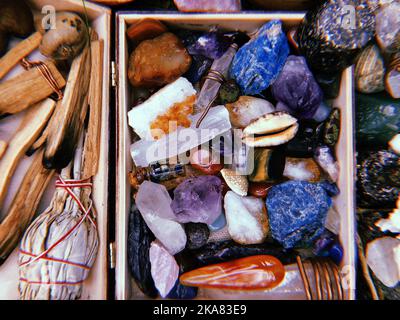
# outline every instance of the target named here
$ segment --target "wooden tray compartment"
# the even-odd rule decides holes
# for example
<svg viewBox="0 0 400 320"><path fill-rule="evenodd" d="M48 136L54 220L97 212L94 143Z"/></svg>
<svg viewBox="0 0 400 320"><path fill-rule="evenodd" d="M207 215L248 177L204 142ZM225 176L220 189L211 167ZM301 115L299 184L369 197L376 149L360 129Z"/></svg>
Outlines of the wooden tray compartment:
<svg viewBox="0 0 400 320"><path fill-rule="evenodd" d="M58 11L72 11L82 14L87 13L92 26L104 41L104 47L102 121L99 125L101 129L101 147L98 173L94 179L94 186L92 196L98 215L98 229L100 240L98 256L90 276L85 282L81 299L107 299L108 269L108 247L107 243L108 229L108 204L109 142L109 118L110 50L111 10L104 7L86 2L86 9L80 0L29 0L32 7L40 13L44 6L52 6ZM0 268L0 299L18 299L18 281L19 277L17 264L18 250L16 249L8 259ZM31 158L25 157L18 167L12 179L7 198L0 214L0 218L3 217L30 163ZM2 121L0 132L0 138L8 140L18 126L23 114L21 113ZM54 185L55 179L53 179L46 191L39 207L38 213L42 212L48 205L55 190ZM11 77L24 70L20 67L16 67L7 77ZM33 60L42 58L38 52L34 52L29 58Z"/></svg>
<svg viewBox="0 0 400 320"><path fill-rule="evenodd" d="M132 106L131 96L132 88L129 84L127 76L128 61L129 55L126 34L127 26L145 17L157 19L167 24L177 25L187 28L207 30L211 26L215 25L225 29L246 31L251 32L266 22L273 19L279 19L283 21L286 28L297 25L302 19L305 13L262 13L252 14L248 13L236 14L164 14L150 13L146 14L121 12L117 14L116 32L117 40L117 68L119 73L117 77L118 82L117 95L117 170L116 183L116 273L116 299L143 299L144 297L137 288L129 273L127 259L127 243L128 219L131 202L131 192L128 180L128 174L132 167L132 161L129 150L132 143L132 133L127 120L127 114ZM343 284L347 299L355 299L355 260L354 195L355 167L353 133L353 102L352 71L350 67L343 72L339 97L334 102L334 106L339 107L342 113L341 118L342 127L336 152L341 169L338 183L341 193L334 201L334 205L340 215L340 237L345 250L341 271L345 280Z"/></svg>

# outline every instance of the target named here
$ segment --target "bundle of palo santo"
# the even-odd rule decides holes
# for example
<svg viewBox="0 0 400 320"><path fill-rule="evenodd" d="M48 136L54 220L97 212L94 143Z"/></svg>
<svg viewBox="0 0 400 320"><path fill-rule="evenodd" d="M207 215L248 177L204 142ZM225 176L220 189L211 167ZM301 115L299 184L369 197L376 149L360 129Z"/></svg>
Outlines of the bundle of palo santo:
<svg viewBox="0 0 400 320"><path fill-rule="evenodd" d="M0 141L0 209L5 212L3 203L13 177L19 164L26 155L31 157L32 161L0 226L0 265L5 261L23 237L20 249L20 299L76 299L80 297L83 282L87 277L96 257L98 245L95 210L90 199L92 178L97 174L100 147L103 65L103 42L89 26L88 20L73 12L56 12L56 27L46 30L39 27L35 33L33 13L24 0L0 3L0 21L5 13L8 18L23 19L32 23L26 27L32 34L0 57L0 117L23 117L19 128L9 141ZM56 184L57 189L49 208L32 223L42 196L54 174L63 170ZM13 77L5 77L19 63L27 70ZM43 61L29 61L28 56L39 49ZM14 32L13 36L23 36ZM0 38L3 32L0 25Z"/></svg>

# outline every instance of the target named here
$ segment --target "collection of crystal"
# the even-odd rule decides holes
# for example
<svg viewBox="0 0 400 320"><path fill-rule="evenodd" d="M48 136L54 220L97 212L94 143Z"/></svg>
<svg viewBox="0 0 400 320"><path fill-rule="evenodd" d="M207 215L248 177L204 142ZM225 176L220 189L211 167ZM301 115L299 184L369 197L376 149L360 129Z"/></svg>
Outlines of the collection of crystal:
<svg viewBox="0 0 400 320"><path fill-rule="evenodd" d="M357 187L358 208L357 219L358 224L359 273L364 276L358 285L359 299L400 299L400 198L400 88L400 1L376 2L373 6L376 22L376 28L375 37L358 57L355 64L356 110L356 131L358 176Z"/></svg>
<svg viewBox="0 0 400 320"><path fill-rule="evenodd" d="M340 135L340 109L332 107L332 99L338 98L342 71L349 66L375 36L375 18L371 7L351 0L339 2L329 1L308 13L297 29L287 30L280 20L269 21L250 34L213 29L203 32L167 26L156 20L142 20L129 27L127 33L132 49L129 61L128 77L133 88L134 106L128 115L130 124L138 139L130 148L135 167L130 176L135 201L129 218L128 259L132 275L142 292L151 297L190 299L197 296L214 297L223 292L231 297L243 297L247 294L253 297L292 299L344 299L338 266L343 258L343 249L339 240L340 218L333 205L339 190L336 184L340 171L334 150ZM357 4L354 18L355 28L341 28L346 6ZM199 139L184 140L189 131ZM187 164L180 162L182 155L189 155Z"/></svg>

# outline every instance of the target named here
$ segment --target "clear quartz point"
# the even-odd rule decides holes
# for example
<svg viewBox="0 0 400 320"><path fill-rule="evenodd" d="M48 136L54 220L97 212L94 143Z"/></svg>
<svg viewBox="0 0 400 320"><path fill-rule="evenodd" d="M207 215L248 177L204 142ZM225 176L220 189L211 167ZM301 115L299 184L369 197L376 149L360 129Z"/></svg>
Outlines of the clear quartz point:
<svg viewBox="0 0 400 320"><path fill-rule="evenodd" d="M211 79L207 79L204 84L202 88L195 104L195 114L200 113L204 111L210 103L212 103L215 99L218 93L221 86L221 82ZM234 57L238 49L237 45L233 43L228 49L220 58L215 60L211 66L211 70L215 71L220 74L226 79L228 75L229 70Z"/></svg>

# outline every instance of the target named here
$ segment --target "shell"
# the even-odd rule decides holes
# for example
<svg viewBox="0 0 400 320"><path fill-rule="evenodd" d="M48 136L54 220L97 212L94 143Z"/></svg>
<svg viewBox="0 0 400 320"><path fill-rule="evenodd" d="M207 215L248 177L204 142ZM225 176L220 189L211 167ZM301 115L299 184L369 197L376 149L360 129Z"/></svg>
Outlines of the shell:
<svg viewBox="0 0 400 320"><path fill-rule="evenodd" d="M355 67L355 82L357 90L363 93L372 93L379 92L383 91L385 87L384 82L385 70L384 61L379 49L377 45L370 45L362 51L357 60Z"/></svg>
<svg viewBox="0 0 400 320"><path fill-rule="evenodd" d="M228 169L221 169L221 174L230 189L236 193L241 196L246 196L248 192L248 181L246 176L242 175L238 175L234 170Z"/></svg>
<svg viewBox="0 0 400 320"><path fill-rule="evenodd" d="M285 269L281 262L273 256L263 255L254 256L208 266L191 271L184 274L180 277L180 282L184 285L201 287L206 288L217 288L233 290L257 290L270 289L279 285L285 277Z"/></svg>
<svg viewBox="0 0 400 320"><path fill-rule="evenodd" d="M297 119L285 112L273 112L275 113L270 113L262 116L247 126L243 131L244 135L253 135L268 134L278 132L287 128L297 123Z"/></svg>
<svg viewBox="0 0 400 320"><path fill-rule="evenodd" d="M271 112L275 111L274 107L271 103L266 100L249 96L241 96L236 102L226 104L226 108L228 109L232 126L239 128L244 128L246 127L255 120L264 115Z"/></svg>
<svg viewBox="0 0 400 320"><path fill-rule="evenodd" d="M265 136L257 137L246 137L242 140L247 146L254 147L268 147L277 146L286 143L292 139L296 134L298 130L298 125L297 123L282 132L281 132L274 134Z"/></svg>
<svg viewBox="0 0 400 320"><path fill-rule="evenodd" d="M243 131L244 137L242 142L251 147L268 147L277 146L288 142L297 134L299 126L296 118L293 117L287 113L279 111L267 114L262 116L247 126Z"/></svg>

